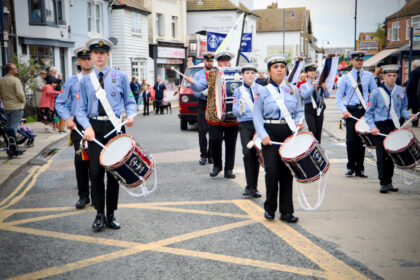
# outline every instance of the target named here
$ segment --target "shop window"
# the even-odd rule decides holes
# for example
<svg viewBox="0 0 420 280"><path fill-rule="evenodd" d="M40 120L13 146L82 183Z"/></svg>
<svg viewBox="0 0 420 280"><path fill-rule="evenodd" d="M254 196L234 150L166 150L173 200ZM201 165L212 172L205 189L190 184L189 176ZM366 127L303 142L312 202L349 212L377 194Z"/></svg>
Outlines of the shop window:
<svg viewBox="0 0 420 280"><path fill-rule="evenodd" d="M29 46L29 52L30 56L36 60L36 62L45 67L45 68L49 66L54 66L54 52L53 47L37 46Z"/></svg>
<svg viewBox="0 0 420 280"><path fill-rule="evenodd" d="M65 16L64 0L29 0L29 23L31 24L48 25L52 25L65 24L65 19L64 14Z"/></svg>
<svg viewBox="0 0 420 280"><path fill-rule="evenodd" d="M132 33L139 34L141 34L141 15L137 13L131 12L131 29Z"/></svg>

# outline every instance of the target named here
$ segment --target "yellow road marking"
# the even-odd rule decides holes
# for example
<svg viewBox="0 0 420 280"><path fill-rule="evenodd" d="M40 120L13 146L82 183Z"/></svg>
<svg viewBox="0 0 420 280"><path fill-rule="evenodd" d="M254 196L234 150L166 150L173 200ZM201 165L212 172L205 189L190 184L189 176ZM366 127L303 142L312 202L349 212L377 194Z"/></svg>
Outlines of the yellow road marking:
<svg viewBox="0 0 420 280"><path fill-rule="evenodd" d="M149 206L145 205L144 207L138 207L140 208L152 210L158 210L175 212L184 213L199 214L203 215L220 216L226 217L241 218L249 218L249 216L248 215L240 214L234 214L222 212L209 211L192 209L179 208L169 207Z"/></svg>
<svg viewBox="0 0 420 280"><path fill-rule="evenodd" d="M320 267L325 270L335 275L340 275L340 279L368 279L362 274L333 256L315 244L306 237L284 223L277 221L267 221L263 216L264 211L253 202L245 200L234 200L233 203L249 214L252 219L261 223L286 242L296 250L304 255ZM333 277L329 279L338 279Z"/></svg>
<svg viewBox="0 0 420 280"><path fill-rule="evenodd" d="M230 200L217 200L213 201L185 201L165 202L158 202L142 203L142 205L159 206L169 206L188 205L196 205L215 204L230 204L233 202ZM135 203L131 204L129 203L127 204L122 204L123 207L130 208L135 208L139 207L139 203Z"/></svg>
<svg viewBox="0 0 420 280"><path fill-rule="evenodd" d="M409 172L407 171L412 169L404 170L400 169L395 166L394 169L394 173L399 175L407 177L411 179L419 179L419 177L412 175L414 174L407 173ZM370 164L374 166L377 166L376 161L373 160L368 158L365 158L365 161Z"/></svg>
<svg viewBox="0 0 420 280"><path fill-rule="evenodd" d="M72 211L74 212L70 212L55 214L44 216L37 217L25 219L3 223L0 223L0 230L4 224L4 226L13 226L28 223L42 221L44 220L57 218L71 216L71 215L75 215L87 212L85 211Z"/></svg>

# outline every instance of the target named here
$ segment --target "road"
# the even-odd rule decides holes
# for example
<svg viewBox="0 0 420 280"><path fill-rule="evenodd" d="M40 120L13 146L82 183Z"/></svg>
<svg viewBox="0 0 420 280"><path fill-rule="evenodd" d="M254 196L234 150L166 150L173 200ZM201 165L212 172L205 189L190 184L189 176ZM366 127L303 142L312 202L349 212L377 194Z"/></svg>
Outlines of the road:
<svg viewBox="0 0 420 280"><path fill-rule="evenodd" d="M58 143L46 153L25 166L19 175L9 181L0 191L0 279L265 279L416 279L420 272L420 246L418 240L420 225L420 185L404 186L396 174L394 182L400 189L399 193L380 194L374 157L367 152L366 169L369 179L349 178L344 177L346 160L344 132L337 129L339 114L334 105L334 99L329 99L322 145L326 149L331 165L328 175L326 198L320 208L310 212L302 210L294 196L296 214L300 219L298 224L290 225L277 220L268 221L263 218L264 183L264 170L260 169L259 188L263 194L259 199L244 199L241 194L245 183L240 141L237 142L235 172L237 179L229 180L220 175L214 179L209 176L212 165L199 166L198 138L196 130L180 131L176 109L172 114L143 116L137 116L135 126L127 130L146 151L154 156L157 168L158 189L146 198L132 198L121 187L119 205L116 216L122 227L119 231L107 229L102 232L93 232L91 227L96 211L90 206L83 210L76 210L74 206L77 196L73 162L73 148L63 141ZM316 184L303 186L311 203L316 200Z"/></svg>

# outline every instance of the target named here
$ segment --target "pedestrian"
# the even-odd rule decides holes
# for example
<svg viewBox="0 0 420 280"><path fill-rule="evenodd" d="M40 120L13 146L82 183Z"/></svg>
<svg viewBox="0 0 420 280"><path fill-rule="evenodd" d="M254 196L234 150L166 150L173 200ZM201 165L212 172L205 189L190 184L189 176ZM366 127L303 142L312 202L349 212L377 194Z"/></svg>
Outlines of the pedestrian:
<svg viewBox="0 0 420 280"><path fill-rule="evenodd" d="M84 75L88 75L92 70L93 66L90 57L90 51L85 47L79 47L74 50L74 54L77 58L78 66L78 73L67 80L63 87L64 89L63 93L59 94L56 101L56 109L58 113L65 121L66 127L72 131L70 135L75 151L74 161L78 194L79 198L75 206L78 209L82 209L90 203L89 178L90 163L86 153L82 151L83 147L83 142L82 137L73 129L77 128L79 131L83 131L82 127L74 116L78 100L80 99L80 82ZM71 104L69 109L67 104Z"/></svg>
<svg viewBox="0 0 420 280"><path fill-rule="evenodd" d="M418 59L413 62L413 69L410 74L407 86L408 106L409 109L411 109L412 113L415 114L420 111L420 59ZM418 119L411 124L414 126L418 126Z"/></svg>
<svg viewBox="0 0 420 280"><path fill-rule="evenodd" d="M259 72L259 74L258 72L259 76L255 81L256 83L261 85L263 86L267 85L268 81L267 80L264 76L264 72Z"/></svg>
<svg viewBox="0 0 420 280"><path fill-rule="evenodd" d="M304 70L307 76L307 82L300 87L301 93L304 103L305 118L308 126L309 131L311 131L319 143L321 143L321 139L324 116L324 112L326 107L324 100L324 98L328 98L330 95L329 91L326 89L326 85L324 82L320 87L315 80L315 74L317 69L317 65L313 63L309 63L304 66Z"/></svg>
<svg viewBox="0 0 420 280"><path fill-rule="evenodd" d="M381 87L380 86L382 83L383 82L382 77L382 68L380 67L376 67L374 74L375 81L377 85L377 87Z"/></svg>
<svg viewBox="0 0 420 280"><path fill-rule="evenodd" d="M286 72L287 62L286 58L280 55L275 55L266 59L267 67L270 78L270 83L261 90L254 104L253 122L257 133L262 141L262 151L265 167L266 199L264 203L265 212L264 217L269 220L273 220L278 206L280 213L280 220L290 223L296 223L299 218L293 215L294 211L292 194L293 182L293 177L291 171L280 157L278 145L272 145L271 140L275 141L282 142L291 135L296 130L301 130L305 125L299 122L304 113L298 88L286 82ZM284 101L279 106L276 100ZM277 199L279 203L277 206Z"/></svg>
<svg viewBox="0 0 420 280"><path fill-rule="evenodd" d="M6 116L7 122L6 127L8 136L12 138L13 143L9 143L10 152L13 152L16 156L21 154L25 151L18 148L17 139L17 130L22 118L26 101L25 93L21 82L19 78L17 78L18 74L18 70L15 64L7 63L5 66L6 76L0 78L0 100L2 100L4 112Z"/></svg>
<svg viewBox="0 0 420 280"><path fill-rule="evenodd" d="M50 77L45 85L42 90L42 94L40 99L39 106L41 121L45 126L45 130L52 132L56 132L58 131L55 126L56 122L55 101L56 96L61 93L55 89L59 83L55 77Z"/></svg>
<svg viewBox="0 0 420 280"><path fill-rule="evenodd" d="M42 93L42 89L46 82L45 80L47 76L47 72L44 70L39 71L41 72L37 76L35 80L35 86L34 93L32 99L31 105L35 108L38 108L40 98L41 98Z"/></svg>
<svg viewBox="0 0 420 280"><path fill-rule="evenodd" d="M366 120L371 130L372 135L376 135L376 158L377 162L378 178L380 182L380 193L387 193L389 190L395 192L399 190L392 185L392 179L394 171L394 164L392 159L385 150L383 143L385 137L377 134L388 134L394 130L400 128L399 118L402 117L408 120L411 116L416 121L417 117L416 113L411 115L407 108L407 96L402 86L396 85L396 81L400 66L398 65L383 65L382 69L384 81L380 88L374 90L371 95L370 104L365 114Z"/></svg>
<svg viewBox="0 0 420 280"><path fill-rule="evenodd" d="M232 113L236 117L239 124L239 130L242 149L246 181L246 185L242 194L245 196L249 196L257 198L262 196L258 189L259 160L255 146L250 149L246 146L254 138L255 130L252 116L254 109L254 103L258 96L259 92L263 87L255 82L254 81L257 70L254 64L247 64L242 66L241 71L242 80L243 84L238 88L235 89Z"/></svg>
<svg viewBox="0 0 420 280"><path fill-rule="evenodd" d="M366 53L362 51L355 51L350 54L353 67L351 71L341 78L338 89L336 93L336 103L338 108L343 114L346 124L346 141L348 162L347 167L346 176L351 176L354 174L359 177L365 178L369 177L364 172L364 166L365 148L361 139L355 130L356 120L351 117L361 118L365 113L366 104L369 102L369 93L378 88L373 75L369 72L362 70L364 59Z"/></svg>
<svg viewBox="0 0 420 280"><path fill-rule="evenodd" d="M84 76L80 82L80 99L77 105L75 114L78 121L85 131L84 135L88 141L88 146L90 165L91 194L94 206L97 212L95 219L92 226L94 231L101 231L106 225L112 229L119 229L120 225L117 221L114 214L118 207L118 203L119 183L112 173L107 171L106 204L107 213L105 218L105 185L104 181L105 169L101 166L99 158L102 148L92 140L96 140L105 145L109 139L117 135L116 131L107 138L103 137L115 128L110 120L117 122L118 120L113 118L121 118L124 109L128 118L126 124L129 127L133 126L134 121L132 117L136 112L136 105L134 97L130 89L128 78L124 73L114 69L109 68L107 65L113 45L110 41L104 38L94 38L87 41L86 46L91 53L91 58L94 65L95 65L94 72ZM100 85L106 93L105 105L96 97L96 93L99 87L95 87L94 83ZM125 126L120 130L125 133ZM107 112L104 108L110 108Z"/></svg>
<svg viewBox="0 0 420 280"><path fill-rule="evenodd" d="M130 88L134 96L136 102L137 108L138 111L138 102L140 95L140 86L138 82L138 79L135 75L134 77L133 75L132 80L130 83Z"/></svg>
<svg viewBox="0 0 420 280"><path fill-rule="evenodd" d="M301 85L307 82L307 75L303 72L302 72L299 77L299 80L297 84L297 88L300 90Z"/></svg>
<svg viewBox="0 0 420 280"><path fill-rule="evenodd" d="M204 80L206 80L206 75L213 67L214 54L210 53L203 53L204 63L204 68L196 73L193 77L187 77L186 79L190 84L193 91L193 95L198 98L197 115L197 124L198 136L200 151L200 156L199 165L205 165L207 161L210 164L213 164L211 156L210 145L207 140L207 134L209 130L209 125L205 118L205 114L207 103L207 99L208 89L201 90L201 84L205 84Z"/></svg>
<svg viewBox="0 0 420 280"><path fill-rule="evenodd" d="M160 111L160 115L161 114L165 113L163 111L162 102L166 94L166 89L167 89L165 85L162 81L161 77L157 77L157 80L154 86L155 96L155 106L156 110L155 112L157 115Z"/></svg>
<svg viewBox="0 0 420 280"><path fill-rule="evenodd" d="M149 84L145 84L145 82L143 79L143 87L142 85L143 90L142 94L143 108L143 115L149 115L149 104L151 96L150 91L149 92L150 85Z"/></svg>

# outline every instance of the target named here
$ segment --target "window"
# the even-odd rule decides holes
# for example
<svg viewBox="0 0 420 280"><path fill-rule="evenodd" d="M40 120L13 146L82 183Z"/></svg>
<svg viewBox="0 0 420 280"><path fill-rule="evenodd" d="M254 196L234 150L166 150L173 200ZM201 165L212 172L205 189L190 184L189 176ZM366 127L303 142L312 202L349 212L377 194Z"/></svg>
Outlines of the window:
<svg viewBox="0 0 420 280"><path fill-rule="evenodd" d="M101 8L100 4L96 4L98 5L95 5L96 11L96 33L101 33Z"/></svg>
<svg viewBox="0 0 420 280"><path fill-rule="evenodd" d="M411 24L413 28L415 27L420 28L420 16L414 16L416 17L412 17L411 22Z"/></svg>
<svg viewBox="0 0 420 280"><path fill-rule="evenodd" d="M164 15L162 14L156 14L156 34L159 36L164 36L165 34L164 23Z"/></svg>
<svg viewBox="0 0 420 280"><path fill-rule="evenodd" d="M29 53L32 58L35 58L36 62L46 67L55 65L54 60L54 56L53 47L36 46L32 45L30 46L29 47Z"/></svg>
<svg viewBox="0 0 420 280"><path fill-rule="evenodd" d="M392 22L391 35L391 41L400 41L400 22L398 21L394 21L396 22Z"/></svg>
<svg viewBox="0 0 420 280"><path fill-rule="evenodd" d="M88 28L88 32L92 32L92 4L89 2L87 2L87 20Z"/></svg>
<svg viewBox="0 0 420 280"><path fill-rule="evenodd" d="M132 75L138 77L139 81L146 80L147 80L146 73L146 61L142 61L144 60L140 61L133 61L132 64Z"/></svg>
<svg viewBox="0 0 420 280"><path fill-rule="evenodd" d="M131 29L132 33L141 34L141 15L137 13L131 12Z"/></svg>
<svg viewBox="0 0 420 280"><path fill-rule="evenodd" d="M172 38L176 38L177 32L177 18L176 16L172 16L171 26L172 28Z"/></svg>
<svg viewBox="0 0 420 280"><path fill-rule="evenodd" d="M410 26L410 20L406 20L406 40L409 40L410 38L410 31L411 33Z"/></svg>
<svg viewBox="0 0 420 280"><path fill-rule="evenodd" d="M46 22L48 23L52 23L52 24L56 23L55 5L55 1L51 0L45 0L44 5L45 3L45 8Z"/></svg>
<svg viewBox="0 0 420 280"><path fill-rule="evenodd" d="M94 1L88 1L87 4L87 24L88 32L91 33L101 33L102 29L102 8L101 4L97 4L96 5Z"/></svg>
<svg viewBox="0 0 420 280"><path fill-rule="evenodd" d="M30 22L33 23L42 23L43 21L42 9L42 5L41 0L33 0L31 1L30 2Z"/></svg>
<svg viewBox="0 0 420 280"><path fill-rule="evenodd" d="M48 25L52 25L65 24L64 11L64 0L29 0L29 24Z"/></svg>
<svg viewBox="0 0 420 280"><path fill-rule="evenodd" d="M62 25L65 25L64 10L63 8L64 6L63 0L57 0L57 15L58 23Z"/></svg>
<svg viewBox="0 0 420 280"><path fill-rule="evenodd" d="M388 29L387 40L390 41L391 41L391 33L392 29L390 28Z"/></svg>

